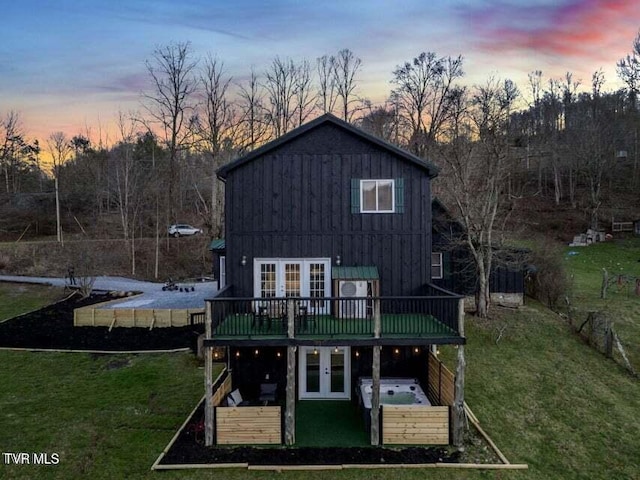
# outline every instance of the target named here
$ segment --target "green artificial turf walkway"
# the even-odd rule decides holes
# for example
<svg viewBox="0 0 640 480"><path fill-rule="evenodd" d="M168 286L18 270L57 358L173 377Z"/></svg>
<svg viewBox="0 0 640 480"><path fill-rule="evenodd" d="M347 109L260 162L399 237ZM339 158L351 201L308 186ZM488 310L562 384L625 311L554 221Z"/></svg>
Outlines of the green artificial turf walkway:
<svg viewBox="0 0 640 480"><path fill-rule="evenodd" d="M361 447L370 445L369 432L365 431L365 427L361 412L351 401L329 401L301 400L296 405L296 447Z"/></svg>

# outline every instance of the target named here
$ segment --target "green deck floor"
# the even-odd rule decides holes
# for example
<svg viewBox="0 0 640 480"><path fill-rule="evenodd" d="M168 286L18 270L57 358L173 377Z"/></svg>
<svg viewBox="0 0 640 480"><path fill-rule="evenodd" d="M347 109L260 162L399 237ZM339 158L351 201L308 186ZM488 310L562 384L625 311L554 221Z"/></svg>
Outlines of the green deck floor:
<svg viewBox="0 0 640 480"><path fill-rule="evenodd" d="M370 433L366 431L361 411L350 401L301 400L296 405L296 447L361 447L370 446Z"/></svg>

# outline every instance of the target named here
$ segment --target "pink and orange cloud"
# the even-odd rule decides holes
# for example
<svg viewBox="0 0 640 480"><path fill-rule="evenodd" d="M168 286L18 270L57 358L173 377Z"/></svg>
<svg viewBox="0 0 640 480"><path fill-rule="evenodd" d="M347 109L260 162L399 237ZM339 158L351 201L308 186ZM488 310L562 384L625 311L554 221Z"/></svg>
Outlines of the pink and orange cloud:
<svg viewBox="0 0 640 480"><path fill-rule="evenodd" d="M617 60L611 56L620 55L629 50L640 23L640 9L636 0L572 0L550 5L524 6L501 2L493 2L482 7L472 7L464 13L468 21L472 22L480 39L481 48L488 52L520 51L524 50L550 56L581 58L611 62Z"/></svg>

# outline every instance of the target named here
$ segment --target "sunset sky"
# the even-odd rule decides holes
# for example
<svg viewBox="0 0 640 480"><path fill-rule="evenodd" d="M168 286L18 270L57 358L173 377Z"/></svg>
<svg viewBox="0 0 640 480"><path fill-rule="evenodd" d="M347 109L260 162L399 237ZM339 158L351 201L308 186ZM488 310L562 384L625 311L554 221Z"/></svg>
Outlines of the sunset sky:
<svg viewBox="0 0 640 480"><path fill-rule="evenodd" d="M62 130L71 136L89 130L94 138L112 128L117 111L139 110L141 93L149 88L149 78L144 61L152 58L154 48L173 42L191 41L195 55L215 54L224 61L226 72L240 82L252 68L261 73L276 55L315 62L315 58L347 47L362 59L358 93L380 103L388 96L392 69L423 51L464 57L465 85L483 83L489 76L514 79L525 96L528 90L527 73L541 69L545 79L562 77L568 70L588 88L592 72L602 67L606 75L605 91L622 86L615 73L616 61L631 51L633 40L640 27L640 7L637 0L371 0L363 1L245 0L22 0L4 2L2 13L2 41L0 45L0 116L13 109L21 114L28 137L43 140L52 132Z"/></svg>

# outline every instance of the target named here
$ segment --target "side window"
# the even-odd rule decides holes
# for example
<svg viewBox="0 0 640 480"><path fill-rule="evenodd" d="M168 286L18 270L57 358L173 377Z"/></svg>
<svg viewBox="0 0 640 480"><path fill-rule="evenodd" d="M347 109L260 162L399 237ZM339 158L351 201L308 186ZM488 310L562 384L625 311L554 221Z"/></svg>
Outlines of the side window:
<svg viewBox="0 0 640 480"><path fill-rule="evenodd" d="M351 209L352 213L404 213L404 181L401 179L351 179Z"/></svg>
<svg viewBox="0 0 640 480"><path fill-rule="evenodd" d="M443 279L443 254L440 252L433 252L431 255L431 279Z"/></svg>

